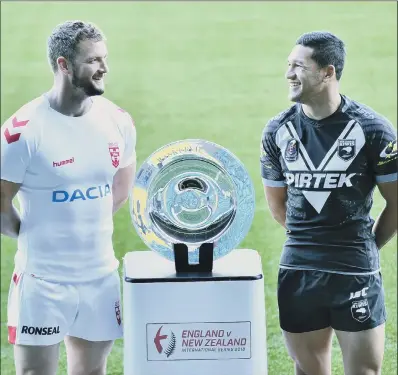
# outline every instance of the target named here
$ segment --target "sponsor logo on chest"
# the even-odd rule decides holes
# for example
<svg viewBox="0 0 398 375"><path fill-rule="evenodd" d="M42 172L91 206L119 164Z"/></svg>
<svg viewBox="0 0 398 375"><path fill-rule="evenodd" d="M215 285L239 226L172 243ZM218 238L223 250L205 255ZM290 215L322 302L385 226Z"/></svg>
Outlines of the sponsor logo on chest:
<svg viewBox="0 0 398 375"><path fill-rule="evenodd" d="M86 188L80 188L73 190L69 191L65 190L59 190L53 191L52 196L52 202L56 203L73 202L77 200L81 201L92 200L96 199L103 198L111 194L111 189L109 183L104 185L97 186L93 186Z"/></svg>
<svg viewBox="0 0 398 375"><path fill-rule="evenodd" d="M286 172L286 183L293 186L297 188L318 189L332 189L344 187L353 187L351 180L357 173L319 173L297 172Z"/></svg>
<svg viewBox="0 0 398 375"><path fill-rule="evenodd" d="M315 209L319 213L320 213L329 197L332 190L340 188L351 188L355 183L354 177L359 173L347 173L348 169L366 142L363 131L359 124L355 121L351 119L347 124L341 134L337 138L316 168L306 149L301 142L301 139L291 121L281 127L278 131L276 140L287 169L285 172L286 184L295 188L300 189L307 200Z"/></svg>
<svg viewBox="0 0 398 375"><path fill-rule="evenodd" d="M71 164L75 162L74 157L72 157L72 158L60 161L57 162L53 161L53 167L59 167L64 165Z"/></svg>

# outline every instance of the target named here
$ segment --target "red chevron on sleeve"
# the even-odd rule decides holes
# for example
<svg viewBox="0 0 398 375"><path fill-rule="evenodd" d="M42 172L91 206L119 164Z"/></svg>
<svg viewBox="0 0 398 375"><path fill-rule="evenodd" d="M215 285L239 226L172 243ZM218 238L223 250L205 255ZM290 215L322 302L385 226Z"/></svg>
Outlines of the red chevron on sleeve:
<svg viewBox="0 0 398 375"><path fill-rule="evenodd" d="M20 133L11 134L8 128L6 128L4 132L4 135L7 142L9 144L14 143L12 142L17 142L20 138L21 133L19 132ZM29 121L29 120L18 121L16 117L15 116L12 120L13 129L14 128L22 127L26 126Z"/></svg>
<svg viewBox="0 0 398 375"><path fill-rule="evenodd" d="M8 128L6 128L4 132L4 135L8 144L10 144L19 140L21 133L12 134L12 136L10 133Z"/></svg>
<svg viewBox="0 0 398 375"><path fill-rule="evenodd" d="M29 120L22 121L18 121L16 117L15 116L12 120L12 123L14 128L19 127L21 127L26 126L29 121Z"/></svg>

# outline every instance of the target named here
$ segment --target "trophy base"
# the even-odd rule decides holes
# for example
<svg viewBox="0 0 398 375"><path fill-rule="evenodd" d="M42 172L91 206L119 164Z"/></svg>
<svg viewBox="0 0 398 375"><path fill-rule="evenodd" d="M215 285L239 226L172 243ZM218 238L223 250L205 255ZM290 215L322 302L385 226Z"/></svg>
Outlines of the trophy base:
<svg viewBox="0 0 398 375"><path fill-rule="evenodd" d="M199 251L199 263L195 264L189 264L188 249L187 245L181 243L173 244L173 248L175 261L174 261L177 274L187 273L191 273L191 272L207 274L211 273L213 268L213 257L214 243L204 243L200 246Z"/></svg>
<svg viewBox="0 0 398 375"><path fill-rule="evenodd" d="M211 274L203 272L185 272L176 274L173 263L153 251L136 251L127 253L124 258L123 297L124 341L124 375L267 375L266 324L263 271L260 257L257 251L246 249L236 249L216 261Z"/></svg>

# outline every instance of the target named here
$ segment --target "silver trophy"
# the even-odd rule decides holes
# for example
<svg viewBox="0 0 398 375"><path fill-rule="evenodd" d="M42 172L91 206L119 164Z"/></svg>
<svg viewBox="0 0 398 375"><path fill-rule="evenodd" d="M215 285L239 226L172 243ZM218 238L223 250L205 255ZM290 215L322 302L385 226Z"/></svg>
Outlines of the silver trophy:
<svg viewBox="0 0 398 375"><path fill-rule="evenodd" d="M255 206L255 195L252 182L242 163L231 152L216 144L205 140L182 140L164 146L150 155L137 172L130 207L130 212L136 231L148 247L171 261L175 261L175 244L184 244L187 250L189 264L197 264L200 260L200 249L203 244L212 244L212 258L215 260L231 252L246 236L253 221Z"/></svg>

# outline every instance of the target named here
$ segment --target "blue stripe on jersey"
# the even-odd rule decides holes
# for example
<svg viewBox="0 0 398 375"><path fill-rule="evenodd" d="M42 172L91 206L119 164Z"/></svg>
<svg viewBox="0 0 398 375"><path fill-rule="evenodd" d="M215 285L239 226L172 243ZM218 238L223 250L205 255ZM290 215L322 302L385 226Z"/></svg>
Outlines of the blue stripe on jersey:
<svg viewBox="0 0 398 375"><path fill-rule="evenodd" d="M267 179L262 178L264 187L265 186L272 187L285 187L286 185L284 181L267 180Z"/></svg>
<svg viewBox="0 0 398 375"><path fill-rule="evenodd" d="M392 173L392 174L376 176L376 181L379 182L392 182L397 180L398 178L398 173Z"/></svg>

